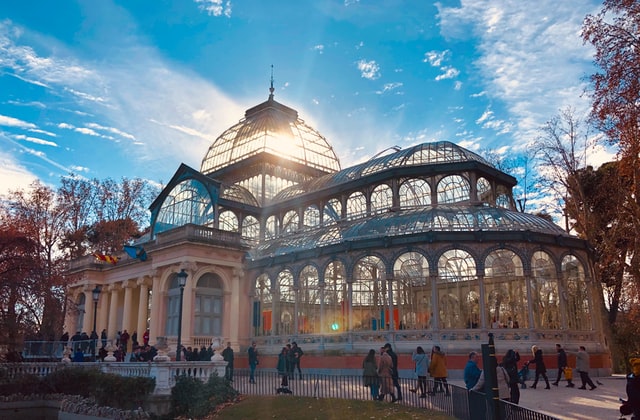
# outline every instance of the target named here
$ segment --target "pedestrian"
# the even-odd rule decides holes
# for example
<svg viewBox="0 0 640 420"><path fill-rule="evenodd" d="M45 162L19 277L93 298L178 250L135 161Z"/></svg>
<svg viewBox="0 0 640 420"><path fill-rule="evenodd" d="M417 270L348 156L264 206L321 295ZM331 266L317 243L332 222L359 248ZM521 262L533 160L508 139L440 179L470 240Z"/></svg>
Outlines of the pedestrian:
<svg viewBox="0 0 640 420"><path fill-rule="evenodd" d="M467 390L472 389L477 383L482 371L479 368L477 364L478 356L477 352L473 351L469 353L468 360L464 369L463 375L465 384Z"/></svg>
<svg viewBox="0 0 640 420"><path fill-rule="evenodd" d="M626 394L627 392L627 403L630 409L630 414L633 414L633 418L640 420L640 358L635 357L629 360L632 372L627 377Z"/></svg>
<svg viewBox="0 0 640 420"><path fill-rule="evenodd" d="M430 361L424 350L421 346L418 346L412 355L412 359L415 364L415 373L417 377L418 381L417 385L417 389L410 389L411 392L416 393L419 388L420 394L419 398L426 398L427 391L427 374Z"/></svg>
<svg viewBox="0 0 640 420"><path fill-rule="evenodd" d="M546 372L546 367L544 363L542 350L535 345L531 348L534 358L528 362L528 365L532 363L536 365L535 376L534 384L530 387L535 390L540 376L545 380L546 385L545 389L550 389L550 384Z"/></svg>
<svg viewBox="0 0 640 420"><path fill-rule="evenodd" d="M145 347L148 345L149 345L149 329L146 329L143 335L143 343Z"/></svg>
<svg viewBox="0 0 640 420"><path fill-rule="evenodd" d="M509 383L509 376L502 364L496 366L496 375L498 391L498 395L501 400L510 401L511 397L511 393ZM482 370L477 382L474 387L471 388L472 391L481 392L485 393L485 370Z"/></svg>
<svg viewBox="0 0 640 420"><path fill-rule="evenodd" d="M392 361L392 378L393 384L396 389L397 393L397 400L402 400L402 395L401 388L399 383L398 364L398 358L396 353L394 352L390 343L385 344L386 349L386 353L391 357Z"/></svg>
<svg viewBox="0 0 640 420"><path fill-rule="evenodd" d="M589 356L584 346L580 346L579 350L576 354L576 369L579 373L581 378L582 385L579 389L585 390L587 385L589 385L591 391L598 387L596 387L590 378L588 373L589 367Z"/></svg>
<svg viewBox="0 0 640 420"><path fill-rule="evenodd" d="M225 370L225 378L229 381L233 382L234 358L234 353L230 342L227 342L227 346L222 352L223 360L227 362ZM206 355L206 348L203 347L200 353Z"/></svg>
<svg viewBox="0 0 640 420"><path fill-rule="evenodd" d="M139 345L138 340L138 336L137 331L134 331L132 335L131 334L132 345L132 349L134 345L135 346L137 347Z"/></svg>
<svg viewBox="0 0 640 420"><path fill-rule="evenodd" d="M435 395L436 392L444 392L448 395L450 395L447 383L447 370L445 353L441 351L440 346L435 345L432 347L431 360L429 367L429 373L434 379L434 387L430 395Z"/></svg>
<svg viewBox="0 0 640 420"><path fill-rule="evenodd" d="M124 330L120 336L120 344L122 345L122 349L125 354L127 353L127 347L130 336L127 330L125 328Z"/></svg>
<svg viewBox="0 0 640 420"><path fill-rule="evenodd" d="M371 395L374 400L377 400L379 396L380 380L378 376L378 365L376 359L376 353L374 349L370 349L362 364L363 372L363 383L365 387L369 387Z"/></svg>
<svg viewBox="0 0 640 420"><path fill-rule="evenodd" d="M106 329L103 329L101 333L102 348L106 348L107 344L107 333Z"/></svg>
<svg viewBox="0 0 640 420"><path fill-rule="evenodd" d="M378 368L378 373L381 383L381 387L378 399L379 401L383 401L386 394L390 394L392 398L392 403L398 401L394 394L393 371L393 362L391 357L388 353L388 349L385 344L381 349L381 353Z"/></svg>
<svg viewBox="0 0 640 420"><path fill-rule="evenodd" d="M556 344L557 358L558 371L556 380L553 384L554 386L558 386L561 379L562 374L565 373L565 378L568 382L567 387L573 387L575 386L572 381L572 375L567 371L569 370L568 363L567 355L565 351L560 344Z"/></svg>
<svg viewBox="0 0 640 420"><path fill-rule="evenodd" d="M502 364L509 377L510 397L510 402L514 404L519 404L520 394L518 367L517 363L520 359L520 356L518 352L512 349L509 349L503 358Z"/></svg>
<svg viewBox="0 0 640 420"><path fill-rule="evenodd" d="M296 367L299 375L299 379L302 379L302 375L300 363L302 357L304 353L302 349L298 346L295 341L291 343L291 349L292 355L291 360L293 364L291 365L292 379L296 369Z"/></svg>
<svg viewBox="0 0 640 420"><path fill-rule="evenodd" d="M278 357L277 368L278 374L281 376L280 389L276 390L280 393L283 392L283 389L288 389L288 377L290 370L289 366L290 362L289 357L289 348L285 346L282 349Z"/></svg>
<svg viewBox="0 0 640 420"><path fill-rule="evenodd" d="M248 350L248 359L250 370L250 383L255 384L255 374L256 368L259 363L258 354L256 347L256 342L254 341Z"/></svg>

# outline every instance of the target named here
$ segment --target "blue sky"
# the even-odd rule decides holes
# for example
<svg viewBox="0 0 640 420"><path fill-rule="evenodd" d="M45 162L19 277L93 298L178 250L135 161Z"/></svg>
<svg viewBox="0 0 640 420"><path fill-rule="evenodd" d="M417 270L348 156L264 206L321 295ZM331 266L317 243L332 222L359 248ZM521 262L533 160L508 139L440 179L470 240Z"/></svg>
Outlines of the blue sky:
<svg viewBox="0 0 640 420"><path fill-rule="evenodd" d="M386 0L85 0L23 0L0 2L0 191L25 187L36 178L54 187L69 171L88 178L142 177L152 182L167 182L181 162L198 169L209 147L219 134L242 118L245 110L267 99L272 65L276 100L298 110L300 117L328 138L345 168L393 145L404 147L423 142L448 140L475 151L490 149L513 155L525 149L539 134L539 128L561 109L571 106L580 114L587 112L589 104L584 92L588 77L593 71L591 46L583 44L579 34L584 16L599 11L601 0L476 0L472 1ZM604 150L594 149L588 159L595 164L611 157Z"/></svg>

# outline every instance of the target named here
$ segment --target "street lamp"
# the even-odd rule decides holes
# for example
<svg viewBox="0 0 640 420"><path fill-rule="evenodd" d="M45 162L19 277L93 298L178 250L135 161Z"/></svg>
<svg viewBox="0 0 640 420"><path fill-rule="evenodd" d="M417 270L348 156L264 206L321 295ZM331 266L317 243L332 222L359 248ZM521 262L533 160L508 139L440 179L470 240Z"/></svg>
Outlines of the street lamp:
<svg viewBox="0 0 640 420"><path fill-rule="evenodd" d="M91 339L93 340L92 351L93 360L95 363L96 357L96 350L97 342L96 338L94 338L97 333L96 329L97 327L96 322L97 324L97 307L101 290L101 289L97 284L92 291L92 296L94 304L93 325L93 331L95 335Z"/></svg>
<svg viewBox="0 0 640 420"><path fill-rule="evenodd" d="M183 299L184 289L188 275L184 269L182 269L177 275L178 280L180 288L179 314L178 323L177 351L176 356L176 361L181 361L181 339L182 321L183 303Z"/></svg>

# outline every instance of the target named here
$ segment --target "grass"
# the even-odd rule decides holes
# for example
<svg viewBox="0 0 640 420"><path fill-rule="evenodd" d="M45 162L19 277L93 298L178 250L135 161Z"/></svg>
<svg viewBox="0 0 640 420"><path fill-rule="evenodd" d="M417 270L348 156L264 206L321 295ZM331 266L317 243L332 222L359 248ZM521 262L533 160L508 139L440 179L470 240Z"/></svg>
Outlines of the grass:
<svg viewBox="0 0 640 420"><path fill-rule="evenodd" d="M252 419L305 419L340 420L347 419L352 420L393 418L394 420L413 419L453 420L453 418L440 412L386 402L382 402L340 399L318 399L307 397L285 396L243 396L238 402L226 406L207 419L227 419L231 420Z"/></svg>

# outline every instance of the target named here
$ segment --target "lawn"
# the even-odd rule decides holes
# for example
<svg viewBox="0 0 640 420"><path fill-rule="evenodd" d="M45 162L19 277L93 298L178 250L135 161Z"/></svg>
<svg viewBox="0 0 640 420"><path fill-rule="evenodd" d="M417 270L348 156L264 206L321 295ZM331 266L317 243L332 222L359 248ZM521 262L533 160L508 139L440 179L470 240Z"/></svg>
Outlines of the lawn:
<svg viewBox="0 0 640 420"><path fill-rule="evenodd" d="M228 405L216 413L207 418L212 419L293 419L297 420L304 419L348 420L393 418L394 420L413 419L453 420L453 418L439 412L386 402L382 402L340 399L318 399L307 397L285 396L244 396L236 403Z"/></svg>

